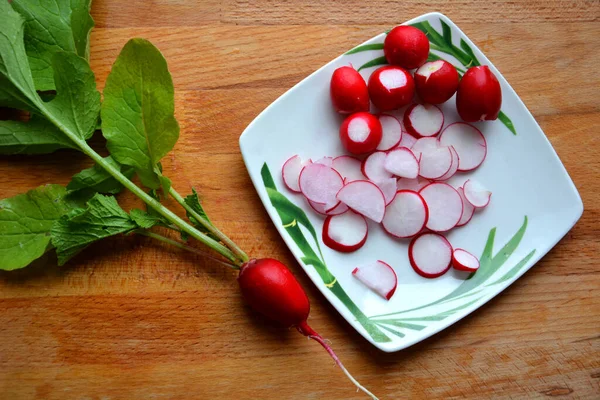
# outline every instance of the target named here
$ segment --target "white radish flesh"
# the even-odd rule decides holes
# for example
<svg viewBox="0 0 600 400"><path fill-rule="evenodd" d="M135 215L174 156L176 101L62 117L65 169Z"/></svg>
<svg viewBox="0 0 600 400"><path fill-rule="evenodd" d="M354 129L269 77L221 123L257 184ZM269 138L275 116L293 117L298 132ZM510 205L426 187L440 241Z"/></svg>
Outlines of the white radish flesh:
<svg viewBox="0 0 600 400"><path fill-rule="evenodd" d="M388 300L393 296L397 286L397 277L392 267L388 264L379 260L378 261L363 265L355 268L352 273L355 278L356 278L366 286L385 299Z"/></svg>
<svg viewBox="0 0 600 400"><path fill-rule="evenodd" d="M417 138L416 138L407 132L403 131L401 140L397 147L405 147L411 149L412 149L413 145L417 142Z"/></svg>
<svg viewBox="0 0 600 400"><path fill-rule="evenodd" d="M453 146L449 146L449 148L452 154L452 163L450 168L444 175L436 180L443 181L450 179L453 175L454 176L458 170L459 163L460 159L457 152L456 151Z"/></svg>
<svg viewBox="0 0 600 400"><path fill-rule="evenodd" d="M299 180L299 176L301 171L304 166L312 162L310 159L305 161L303 161L298 155L294 155L287 160L283 165L282 170L282 178L287 188L293 192L300 193Z"/></svg>
<svg viewBox="0 0 600 400"><path fill-rule="evenodd" d="M473 272L477 271L480 265L479 259L477 257L463 249L458 248L453 251L452 260L452 264L455 269L460 271Z"/></svg>
<svg viewBox="0 0 600 400"><path fill-rule="evenodd" d="M333 216L328 216L324 222L322 234L323 243L333 249L342 252L352 252L357 250L363 246L367 239L368 231L367 221L363 216L351 211L348 211L342 214Z"/></svg>
<svg viewBox="0 0 600 400"><path fill-rule="evenodd" d="M415 179L419 174L419 162L411 150L404 147L399 147L387 153L384 164L384 168L389 172L403 178Z"/></svg>
<svg viewBox="0 0 600 400"><path fill-rule="evenodd" d="M481 132L476 128L469 124L461 122L457 122L446 127L439 136L440 143L445 146L453 146L458 153L460 161L458 170L463 172L472 170L481 165L485 158L487 153L487 146L485 138Z"/></svg>
<svg viewBox="0 0 600 400"><path fill-rule="evenodd" d="M413 236L420 232L424 227L428 218L428 211L427 206L423 198L417 193L413 191L398 191L394 199L386 208L385 214L382 223L384 230L391 235L400 238L405 238Z"/></svg>
<svg viewBox="0 0 600 400"><path fill-rule="evenodd" d="M333 160L332 166L342 177L346 183L351 182L355 180L365 180L366 178L362 172L362 161L355 157L346 155L342 155L335 158Z"/></svg>
<svg viewBox="0 0 600 400"><path fill-rule="evenodd" d="M411 148L416 157L419 158L419 154L426 151L434 150L441 147L440 143L438 139L434 137L424 137L426 138L421 138L416 141Z"/></svg>
<svg viewBox="0 0 600 400"><path fill-rule="evenodd" d="M376 182L382 181L386 179L390 178L394 175L385 169L385 160L387 155L385 152L377 151L368 156L363 162L362 167L362 173L370 180Z"/></svg>
<svg viewBox="0 0 600 400"><path fill-rule="evenodd" d="M441 276L449 270L452 260L452 247L446 238L440 234L427 232L415 237L411 242L409 246L409 257L410 263L414 270L420 275L426 278L435 278Z"/></svg>
<svg viewBox="0 0 600 400"><path fill-rule="evenodd" d="M325 205L328 208L333 207L337 202L336 195L343 185L343 180L339 173L332 168L322 164L317 163L313 163L304 167L300 173L299 182L299 186L302 193L308 200Z"/></svg>
<svg viewBox="0 0 600 400"><path fill-rule="evenodd" d="M323 204L313 202L307 199L308 202L311 208L319 214L328 216L331 215L338 215L348 211L348 207L343 203L339 201L334 207L330 207Z"/></svg>
<svg viewBox="0 0 600 400"><path fill-rule="evenodd" d="M397 190L410 190L418 192L424 187L433 182L418 176L416 179L412 179L402 178L398 179L397 184Z"/></svg>
<svg viewBox="0 0 600 400"><path fill-rule="evenodd" d="M420 169L419 174L426 179L439 179L451 170L453 157L450 148L446 147L437 148L428 150L421 153L420 162L419 161Z"/></svg>
<svg viewBox="0 0 600 400"><path fill-rule="evenodd" d="M458 227L466 225L473 217L475 208L473 206L466 198L464 194L464 190L463 187L459 187L457 190L461 198L463 205L463 213L459 221L456 226Z"/></svg>
<svg viewBox="0 0 600 400"><path fill-rule="evenodd" d="M374 182L380 189L384 195L386 206L391 203L395 196L397 191L397 182L396 178L388 178L378 182Z"/></svg>
<svg viewBox="0 0 600 400"><path fill-rule="evenodd" d="M429 104L415 104L407 109L404 116L404 125L408 132L423 137L429 137L437 135L443 127L444 121L444 117L442 111L437 106Z"/></svg>
<svg viewBox="0 0 600 400"><path fill-rule="evenodd" d="M316 163L328 166L328 167L332 167L333 157L325 156L315 161L315 163Z"/></svg>
<svg viewBox="0 0 600 400"><path fill-rule="evenodd" d="M429 216L426 227L433 231L442 232L447 231L455 227L460 220L463 212L462 200L458 192L451 186L445 183L440 183L436 182L425 186L419 193L423 198L428 206Z"/></svg>
<svg viewBox="0 0 600 400"><path fill-rule="evenodd" d="M353 210L378 223L383 219L386 204L384 195L377 185L369 181L355 181L347 184L337 193L337 198Z"/></svg>
<svg viewBox="0 0 600 400"><path fill-rule="evenodd" d="M382 127L382 138L378 146L377 145L377 150L386 151L391 149L398 145L401 140L403 134L401 125L399 121L394 117L390 115L382 114L378 116Z"/></svg>
<svg viewBox="0 0 600 400"><path fill-rule="evenodd" d="M491 197L492 193L483 186L482 184L475 180L469 179L463 184L464 194L466 199L470 203L476 208L481 208L485 207L489 204Z"/></svg>

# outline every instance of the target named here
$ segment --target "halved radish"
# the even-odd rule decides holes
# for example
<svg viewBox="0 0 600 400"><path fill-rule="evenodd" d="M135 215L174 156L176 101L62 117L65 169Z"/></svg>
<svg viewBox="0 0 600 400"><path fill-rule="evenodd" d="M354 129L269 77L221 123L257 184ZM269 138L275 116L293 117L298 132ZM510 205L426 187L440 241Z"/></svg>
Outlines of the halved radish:
<svg viewBox="0 0 600 400"><path fill-rule="evenodd" d="M424 187L433 182L421 177L417 177L416 179L400 178L397 182L397 190L409 190L417 192Z"/></svg>
<svg viewBox="0 0 600 400"><path fill-rule="evenodd" d="M398 145L402 138L402 127L399 121L393 116L386 114L380 114L379 118L382 128L382 138L378 146L377 145L377 150L386 151L391 149Z"/></svg>
<svg viewBox="0 0 600 400"><path fill-rule="evenodd" d="M380 260L364 265L355 268L352 272L353 276L356 278L366 286L387 300L389 300L393 295L397 286L397 277L392 267L388 264Z"/></svg>
<svg viewBox="0 0 600 400"><path fill-rule="evenodd" d="M458 171L469 171L478 167L485 159L487 152L487 146L485 138L479 130L473 126L469 124L461 122L457 122L446 127L439 136L440 143L444 146L453 146L458 154L460 161Z"/></svg>
<svg viewBox="0 0 600 400"><path fill-rule="evenodd" d="M329 207L323 204L316 203L311 201L307 199L308 202L312 209L321 215L329 216L338 215L348 211L348 207L340 201L333 207Z"/></svg>
<svg viewBox="0 0 600 400"><path fill-rule="evenodd" d="M419 174L419 162L411 150L404 147L399 147L387 153L384 164L384 168L389 172L400 177L412 179L416 178Z"/></svg>
<svg viewBox="0 0 600 400"><path fill-rule="evenodd" d="M325 165L329 167L332 167L333 159L333 157L325 156L313 162L316 163Z"/></svg>
<svg viewBox="0 0 600 400"><path fill-rule="evenodd" d="M420 155L420 163L419 161L420 168L419 175L428 179L438 179L440 178L449 172L452 166L452 162L453 158L452 153L449 147L441 147L422 152Z"/></svg>
<svg viewBox="0 0 600 400"><path fill-rule="evenodd" d="M411 149L418 139L416 138L407 132L403 131L401 140L397 147L405 147Z"/></svg>
<svg viewBox="0 0 600 400"><path fill-rule="evenodd" d="M362 172L370 181L378 182L392 177L394 175L385 169L385 162L387 154L381 151L376 151L370 155L363 161L362 168Z"/></svg>
<svg viewBox="0 0 600 400"><path fill-rule="evenodd" d="M449 179L456 174L459 165L460 159L457 152L456 151L453 146L448 146L452 154L452 163L450 169L442 176L436 179L440 181L444 181Z"/></svg>
<svg viewBox="0 0 600 400"><path fill-rule="evenodd" d="M412 75L406 70L397 66L388 65L379 68L372 73L368 81L368 90L371 101L380 111L387 111L397 109L408 104L412 101L414 94L414 81Z"/></svg>
<svg viewBox="0 0 600 400"><path fill-rule="evenodd" d="M409 257L410 263L414 270L420 275L426 278L435 278L441 276L449 270L452 260L452 246L444 236L436 233L426 232L414 238L409 245Z"/></svg>
<svg viewBox="0 0 600 400"><path fill-rule="evenodd" d="M355 154L361 154L368 153L376 149L380 142L382 137L382 128L378 118L372 114L365 112L359 112L350 115L345 119L340 127L339 133L342 144L348 152Z"/></svg>
<svg viewBox="0 0 600 400"><path fill-rule="evenodd" d="M428 206L429 216L426 226L429 230L440 232L447 231L455 227L460 220L463 212L462 200L458 192L451 186L445 183L434 182L421 189L419 193L423 198Z"/></svg>
<svg viewBox="0 0 600 400"><path fill-rule="evenodd" d="M469 179L463 184L464 194L466 199L470 203L476 208L481 208L485 207L489 204L491 197L492 193L483 186L482 184L475 180Z"/></svg>
<svg viewBox="0 0 600 400"><path fill-rule="evenodd" d="M369 181L364 180L351 182L342 187L337 194L337 198L353 210L378 223L383 219L386 204L384 195L377 185Z"/></svg>
<svg viewBox="0 0 600 400"><path fill-rule="evenodd" d="M386 208L385 214L382 223L384 230L391 235L400 238L406 238L415 235L421 231L427 223L428 217L428 211L427 206L423 198L418 193L413 191L404 190L397 192L395 198Z"/></svg>
<svg viewBox="0 0 600 400"><path fill-rule="evenodd" d="M312 162L310 159L303 161L298 155L294 155L287 160L283 165L282 170L282 178L286 187L293 192L300 193L299 180L299 176L301 171L304 166Z"/></svg>
<svg viewBox="0 0 600 400"><path fill-rule="evenodd" d="M467 200L465 196L463 187L459 187L457 190L461 198L463 205L463 213L459 221L456 226L458 227L466 225L470 221L474 214L475 209L473 205Z"/></svg>
<svg viewBox="0 0 600 400"><path fill-rule="evenodd" d="M322 234L323 243L327 246L335 250L342 252L352 252L357 250L363 246L367 239L368 233L368 227L366 219L361 215L351 211L345 213L333 216L328 216L325 220L323 227Z"/></svg>
<svg viewBox="0 0 600 400"><path fill-rule="evenodd" d="M429 104L413 104L404 112L404 126L409 133L422 137L429 137L437 135L442 129L444 122L444 117L442 111L437 106Z"/></svg>
<svg viewBox="0 0 600 400"><path fill-rule="evenodd" d="M455 269L460 271L473 272L477 271L480 265L480 263L477 257L463 249L458 248L453 251L452 258L452 264Z"/></svg>
<svg viewBox="0 0 600 400"><path fill-rule="evenodd" d="M333 160L332 166L343 178L346 183L356 180L365 180L366 178L362 172L362 161L355 157L346 155L342 155L335 158Z"/></svg>
<svg viewBox="0 0 600 400"><path fill-rule="evenodd" d="M374 183L379 187L383 194L386 202L386 206L390 204L394 198L396 194L397 190L397 182L396 178L392 177Z"/></svg>
<svg viewBox="0 0 600 400"><path fill-rule="evenodd" d="M425 151L437 149L437 148L441 147L440 143L438 139L434 137L425 137L419 139L412 145L411 149L417 158L419 158L419 154Z"/></svg>
<svg viewBox="0 0 600 400"><path fill-rule="evenodd" d="M335 206L337 203L336 194L344 185L343 180L340 174L332 168L322 164L313 163L304 167L300 173L299 182L299 186L302 193L308 200L325 205L328 208Z"/></svg>

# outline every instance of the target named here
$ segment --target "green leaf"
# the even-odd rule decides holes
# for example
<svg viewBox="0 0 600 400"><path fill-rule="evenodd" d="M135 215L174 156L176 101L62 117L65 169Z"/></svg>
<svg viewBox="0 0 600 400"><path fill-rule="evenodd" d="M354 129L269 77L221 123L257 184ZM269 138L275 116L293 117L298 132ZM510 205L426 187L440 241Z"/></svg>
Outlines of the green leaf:
<svg viewBox="0 0 600 400"><path fill-rule="evenodd" d="M373 43L375 44L371 44L361 45L354 48L345 53L347 55L353 54L366 51L377 50L383 50L385 44L381 43Z"/></svg>
<svg viewBox="0 0 600 400"><path fill-rule="evenodd" d="M25 47L36 88L42 91L55 89L53 67L53 54L63 51L75 54L89 60L89 34L94 24L90 14L91 0L74 0L62 1L40 0L13 0L12 4L14 9L20 13L25 19Z"/></svg>
<svg viewBox="0 0 600 400"><path fill-rule="evenodd" d="M132 39L125 45L113 66L106 82L101 114L103 134L107 140L107 146L113 158L122 164L134 167L144 185L153 189L161 187L160 173L156 164L174 147L179 135L179 127L174 115L174 91L172 79L165 60L160 51L149 42L142 39Z"/></svg>
<svg viewBox="0 0 600 400"><path fill-rule="evenodd" d="M192 193L184 198L184 202L189 206L197 213L209 222L211 222L203 208L200 201L197 191L192 187ZM188 212L187 216L194 225L199 225L201 226L199 221L198 221L192 216Z"/></svg>
<svg viewBox="0 0 600 400"><path fill-rule="evenodd" d="M440 22L442 26L442 36L444 40L448 45L452 46L452 35L450 26L444 21L440 18Z"/></svg>
<svg viewBox="0 0 600 400"><path fill-rule="evenodd" d="M63 148L69 148L78 149L73 143L53 125L43 118L34 116L31 120L27 122L6 120L7 121L0 121L0 154L47 154Z"/></svg>
<svg viewBox="0 0 600 400"><path fill-rule="evenodd" d="M470 57L472 61L472 65L470 66L479 66L481 65L478 60L470 46L461 38L460 42L460 46L466 54Z"/></svg>
<svg viewBox="0 0 600 400"><path fill-rule="evenodd" d="M385 56L381 56L381 57L376 58L366 63L359 67L357 71L361 71L363 69L377 66L382 65L386 65L388 64L387 60Z"/></svg>
<svg viewBox="0 0 600 400"><path fill-rule="evenodd" d="M517 134L516 130L512 122L508 116L501 111L499 112L498 119L515 135Z"/></svg>
<svg viewBox="0 0 600 400"><path fill-rule="evenodd" d="M401 328L403 328L420 331L426 327L423 325L405 322L402 321L398 319L378 319L373 321L378 325L383 324L395 326Z"/></svg>
<svg viewBox="0 0 600 400"><path fill-rule="evenodd" d="M527 255L518 263L500 278L497 280L487 285L488 286L495 285L509 280L516 276L519 271L523 268L534 255L536 250L534 249Z"/></svg>
<svg viewBox="0 0 600 400"><path fill-rule="evenodd" d="M90 191L106 194L118 194L124 187L111 175L103 168L95 164L92 168L85 169L73 176L71 182L67 185L67 189L72 191L81 190L92 190ZM112 157L108 156L105 159L109 164L118 169L129 179L133 176L134 172L133 168L119 165Z"/></svg>
<svg viewBox="0 0 600 400"><path fill-rule="evenodd" d="M9 198L0 201L0 269L9 270L21 268L26 266L46 252L50 243L50 231L53 223L70 210L69 204L65 201L66 189L59 185L45 185L25 193Z"/></svg>
<svg viewBox="0 0 600 400"><path fill-rule="evenodd" d="M138 209L134 209L130 211L130 217L140 228L145 229L149 229L155 226L160 225L164 226L170 224L164 218L158 215L152 215L145 211Z"/></svg>

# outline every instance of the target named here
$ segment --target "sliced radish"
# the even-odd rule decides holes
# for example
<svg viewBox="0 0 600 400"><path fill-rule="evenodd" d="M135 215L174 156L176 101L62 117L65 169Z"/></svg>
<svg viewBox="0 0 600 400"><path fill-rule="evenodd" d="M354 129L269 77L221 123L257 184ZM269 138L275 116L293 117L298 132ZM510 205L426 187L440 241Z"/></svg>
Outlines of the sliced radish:
<svg viewBox="0 0 600 400"><path fill-rule="evenodd" d="M403 120L405 128L410 133L422 137L429 137L437 135L442 129L444 122L444 117L442 111L437 106L430 104L414 104L406 109Z"/></svg>
<svg viewBox="0 0 600 400"><path fill-rule="evenodd" d="M481 165L485 158L487 153L487 146L485 138L481 132L476 128L468 123L458 122L450 125L444 129L439 137L440 143L445 146L453 146L458 154L460 161L458 171L469 171L474 169Z"/></svg>
<svg viewBox="0 0 600 400"><path fill-rule="evenodd" d="M405 238L413 236L420 232L427 223L428 215L428 211L427 206L423 198L417 192L411 191L398 191L394 199L386 208L385 214L382 223L384 230L391 235L400 238Z"/></svg>
<svg viewBox="0 0 600 400"><path fill-rule="evenodd" d="M335 206L337 203L336 194L343 186L343 180L340 174L332 168L322 164L313 163L304 167L300 173L299 182L299 186L302 193L308 200L325 205L328 208Z"/></svg>
<svg viewBox="0 0 600 400"><path fill-rule="evenodd" d="M337 194L337 198L353 210L378 223L382 221L385 210L385 199L384 195L377 185L369 181L353 181L345 185Z"/></svg>
<svg viewBox="0 0 600 400"><path fill-rule="evenodd" d="M423 198L428 206L429 216L426 226L429 230L440 232L447 231L455 227L460 220L463 212L462 200L458 192L451 186L445 183L434 182L424 187L419 193Z"/></svg>
<svg viewBox="0 0 600 400"><path fill-rule="evenodd" d="M455 269L460 271L473 272L477 271L480 265L480 263L477 257L463 249L458 248L453 251L452 258L452 264Z"/></svg>
<svg viewBox="0 0 600 400"><path fill-rule="evenodd" d="M376 151L370 155L363 161L362 168L362 173L370 180L376 182L382 181L386 179L390 178L394 175L385 169L385 161L387 154L381 151Z"/></svg>
<svg viewBox="0 0 600 400"><path fill-rule="evenodd" d="M463 187L459 187L457 190L461 198L463 205L463 213L458 223L457 222L457 227L463 226L467 224L471 219L473 217L475 208L466 198L464 194L464 190Z"/></svg>
<svg viewBox="0 0 600 400"><path fill-rule="evenodd" d="M365 180L366 178L362 172L362 161L355 157L346 155L342 155L337 157L333 159L333 168L341 175L345 182L349 182L357 180Z"/></svg>
<svg viewBox="0 0 600 400"><path fill-rule="evenodd" d="M429 179L438 179L451 171L453 157L450 148L446 147L440 147L422 152L421 155L419 164L420 168L419 174L423 177Z"/></svg>
<svg viewBox="0 0 600 400"><path fill-rule="evenodd" d="M438 139L434 137L426 137L418 139L411 148L416 157L419 158L419 153L427 151L436 149L441 147L440 143Z"/></svg>
<svg viewBox="0 0 600 400"><path fill-rule="evenodd" d="M389 172L400 177L412 179L416 178L419 174L419 162L411 150L404 147L399 147L387 153L384 164L384 168Z"/></svg>
<svg viewBox="0 0 600 400"><path fill-rule="evenodd" d="M300 193L299 180L299 176L301 171L304 166L312 162L310 159L303 161L298 155L294 155L287 160L283 165L282 170L282 176L285 186L290 190L297 193Z"/></svg>
<svg viewBox="0 0 600 400"><path fill-rule="evenodd" d="M426 278L435 278L441 276L449 270L452 260L452 246L444 236L436 233L426 232L414 238L409 245L409 257L410 263L414 270L420 275Z"/></svg>
<svg viewBox="0 0 600 400"><path fill-rule="evenodd" d="M314 163L316 163L328 166L328 167L332 167L333 159L333 157L325 156L315 161Z"/></svg>
<svg viewBox="0 0 600 400"><path fill-rule="evenodd" d="M363 246L367 239L368 231L368 227L366 219L361 215L350 211L345 212L345 213L333 216L328 216L325 220L323 227L322 235L323 243L333 249L342 252L352 252L357 250Z"/></svg>
<svg viewBox="0 0 600 400"><path fill-rule="evenodd" d="M329 216L338 215L348 211L348 207L340 201L333 207L329 207L323 204L316 203L306 199L313 210L322 215Z"/></svg>
<svg viewBox="0 0 600 400"><path fill-rule="evenodd" d="M393 295L397 286L397 277L392 267L383 261L378 260L378 261L363 265L355 268L351 274L366 286L387 300L389 300Z"/></svg>
<svg viewBox="0 0 600 400"><path fill-rule="evenodd" d="M470 203L476 208L481 208L485 207L489 204L491 197L492 193L483 186L482 184L475 180L469 179L463 184L464 194L466 199Z"/></svg>
<svg viewBox="0 0 600 400"><path fill-rule="evenodd" d="M397 190L411 190L417 192L424 187L433 182L432 181L425 179L421 177L417 177L416 179L400 178L397 182Z"/></svg>
<svg viewBox="0 0 600 400"><path fill-rule="evenodd" d="M450 179L453 175L454 176L458 170L459 163L460 159L457 152L456 151L453 146L448 146L452 154L452 163L450 168L444 175L436 180L443 181Z"/></svg>
<svg viewBox="0 0 600 400"><path fill-rule="evenodd" d="M397 147L405 147L411 149L418 139L416 138L407 132L403 131L401 140Z"/></svg>
<svg viewBox="0 0 600 400"><path fill-rule="evenodd" d="M399 121L393 116L386 114L380 114L379 118L382 128L382 138L378 146L377 145L377 150L386 151L391 149L398 145L401 140L403 132L402 127Z"/></svg>
<svg viewBox="0 0 600 400"><path fill-rule="evenodd" d="M396 194L397 190L397 182L396 178L388 178L378 182L374 182L380 189L384 195L385 200L386 202L386 206L390 204L394 198Z"/></svg>

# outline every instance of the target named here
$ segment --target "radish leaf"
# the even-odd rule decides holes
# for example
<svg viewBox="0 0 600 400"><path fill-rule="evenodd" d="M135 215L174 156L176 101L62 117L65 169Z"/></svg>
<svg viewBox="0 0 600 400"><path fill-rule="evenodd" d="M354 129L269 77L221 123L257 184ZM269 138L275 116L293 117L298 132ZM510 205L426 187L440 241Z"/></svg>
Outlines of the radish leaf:
<svg viewBox="0 0 600 400"><path fill-rule="evenodd" d="M34 116L29 122L15 121L8 120L4 121L0 121L0 154L45 154L50 153L62 148L76 148L76 145L67 138L53 125L46 120L40 117Z"/></svg>
<svg viewBox="0 0 600 400"><path fill-rule="evenodd" d="M100 193L109 194L117 194L123 189L122 185L104 169L95 164L92 168L85 169L73 176L71 182L67 185L67 189L73 191L85 189ZM113 159L109 155L105 160L116 168L120 168L121 172L129 179L133 176L134 172L133 168L126 166L121 166Z"/></svg>
<svg viewBox="0 0 600 400"><path fill-rule="evenodd" d="M139 209L134 209L130 211L130 216L133 221L141 228L145 229L149 229L155 226L160 225L164 226L169 224L167 220L166 222L160 215L155 215Z"/></svg>

